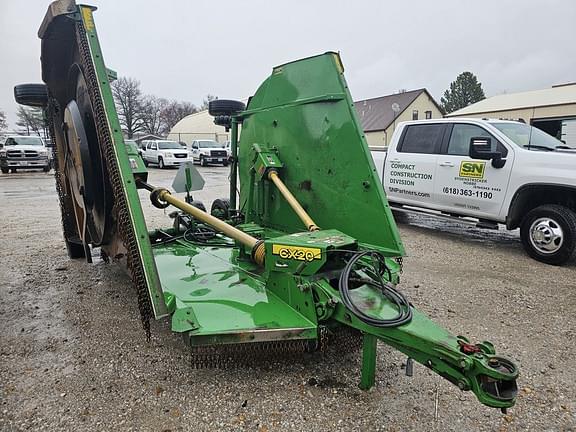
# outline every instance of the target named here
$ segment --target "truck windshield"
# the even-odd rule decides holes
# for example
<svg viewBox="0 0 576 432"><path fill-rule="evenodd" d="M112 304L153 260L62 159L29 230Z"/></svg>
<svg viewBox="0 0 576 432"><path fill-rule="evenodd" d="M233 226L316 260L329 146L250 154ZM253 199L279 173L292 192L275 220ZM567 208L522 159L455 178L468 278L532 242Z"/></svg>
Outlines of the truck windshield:
<svg viewBox="0 0 576 432"><path fill-rule="evenodd" d="M6 146L17 145L43 146L43 142L40 137L28 136L21 136L17 137L10 137L6 140L5 144Z"/></svg>
<svg viewBox="0 0 576 432"><path fill-rule="evenodd" d="M491 122L491 124L505 135L516 144L521 147L534 150L553 151L557 149L564 149L568 148L564 143L539 129L523 123Z"/></svg>
<svg viewBox="0 0 576 432"><path fill-rule="evenodd" d="M223 144L219 143L215 141L199 141L199 148L222 148L224 147Z"/></svg>
<svg viewBox="0 0 576 432"><path fill-rule="evenodd" d="M182 149L182 146L178 143L174 141L166 141L162 142L159 142L158 145L158 149L164 150L167 149Z"/></svg>

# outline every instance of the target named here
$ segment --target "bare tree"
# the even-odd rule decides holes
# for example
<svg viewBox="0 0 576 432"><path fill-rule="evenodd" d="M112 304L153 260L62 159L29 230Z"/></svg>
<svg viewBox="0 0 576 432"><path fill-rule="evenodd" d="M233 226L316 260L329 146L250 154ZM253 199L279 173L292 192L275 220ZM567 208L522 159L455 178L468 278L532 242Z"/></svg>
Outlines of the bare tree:
<svg viewBox="0 0 576 432"><path fill-rule="evenodd" d="M142 130L145 133L155 135L162 135L167 133L166 126L164 123L162 113L169 103L165 98L156 98L158 97L151 95L143 97L141 110L143 127Z"/></svg>
<svg viewBox="0 0 576 432"><path fill-rule="evenodd" d="M197 112L199 111L194 104L186 102L170 101L164 108L161 114L161 118L167 132L171 130L174 125L183 118L190 114Z"/></svg>
<svg viewBox="0 0 576 432"><path fill-rule="evenodd" d="M0 110L0 131L1 131L7 128L7 125L6 116L4 112L5 111Z"/></svg>
<svg viewBox="0 0 576 432"><path fill-rule="evenodd" d="M207 94L207 95L204 99L199 109L200 111L205 110L207 110L210 102L218 99L218 97L210 94Z"/></svg>
<svg viewBox="0 0 576 432"><path fill-rule="evenodd" d="M45 126L44 121L42 110L39 108L32 108L34 107L27 108L19 105L17 112L18 121L16 121L16 125L24 129L25 128L28 135L32 132L40 136L43 131Z"/></svg>
<svg viewBox="0 0 576 432"><path fill-rule="evenodd" d="M132 138L134 134L143 130L144 126L142 116L142 96L140 88L140 82L134 78L126 77L122 77L111 83L113 95L115 100L119 117L120 123L128 138Z"/></svg>

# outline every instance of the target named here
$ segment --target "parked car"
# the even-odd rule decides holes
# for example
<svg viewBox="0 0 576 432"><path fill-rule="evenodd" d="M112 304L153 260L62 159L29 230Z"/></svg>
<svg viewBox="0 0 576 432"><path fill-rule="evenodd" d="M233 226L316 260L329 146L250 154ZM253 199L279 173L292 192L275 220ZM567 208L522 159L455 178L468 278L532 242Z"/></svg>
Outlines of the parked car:
<svg viewBox="0 0 576 432"><path fill-rule="evenodd" d="M404 122L397 126L387 152L372 150L373 158L389 201L393 207L406 212L424 212L445 218L474 218L478 226L497 229L503 223L509 231L520 227L521 239L526 252L535 259L550 264L560 265L571 259L576 251L576 154L555 138L536 128L520 122L479 119L454 118L450 119Z"/></svg>
<svg viewBox="0 0 576 432"><path fill-rule="evenodd" d="M142 157L146 166L150 164L157 164L160 169L172 166L178 166L183 163L192 160L189 152L185 149L176 141L162 140L145 140L140 144L143 146Z"/></svg>
<svg viewBox="0 0 576 432"><path fill-rule="evenodd" d="M227 166L229 162L229 153L224 146L224 144L211 140L196 140L192 142L192 155L194 162L198 162L203 166L210 164L222 164L223 166Z"/></svg>
<svg viewBox="0 0 576 432"><path fill-rule="evenodd" d="M3 174L11 172L15 172L20 169L42 169L45 173L51 170L51 159L50 151L40 136L31 136L11 135L6 138L4 142L0 145L0 169Z"/></svg>

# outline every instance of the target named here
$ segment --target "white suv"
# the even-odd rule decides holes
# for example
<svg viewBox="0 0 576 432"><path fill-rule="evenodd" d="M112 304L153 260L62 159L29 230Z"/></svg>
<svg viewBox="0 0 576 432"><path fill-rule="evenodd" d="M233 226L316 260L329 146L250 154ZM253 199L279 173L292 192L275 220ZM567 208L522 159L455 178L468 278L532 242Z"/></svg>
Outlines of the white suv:
<svg viewBox="0 0 576 432"><path fill-rule="evenodd" d="M178 142L166 140L145 140L141 142L142 152L142 157L146 166L150 164L157 164L160 169L172 166L178 166L183 163L192 160L190 155L186 148L182 147Z"/></svg>

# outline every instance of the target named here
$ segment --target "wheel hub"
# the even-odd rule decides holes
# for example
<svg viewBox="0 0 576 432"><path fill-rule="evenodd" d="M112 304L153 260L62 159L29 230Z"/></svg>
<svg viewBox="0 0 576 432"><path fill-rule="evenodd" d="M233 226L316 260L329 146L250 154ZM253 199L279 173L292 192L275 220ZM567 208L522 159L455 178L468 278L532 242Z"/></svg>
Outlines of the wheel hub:
<svg viewBox="0 0 576 432"><path fill-rule="evenodd" d="M89 243L95 246L99 246L106 242L108 231L108 220L111 206L108 188L106 181L107 176L94 122L94 115L87 89L86 82L81 69L78 65L72 65L69 73L71 85L69 92L69 101L65 109L63 127L66 143L66 156L63 168L66 173L67 182L74 204L77 225L80 236L86 248Z"/></svg>
<svg viewBox="0 0 576 432"><path fill-rule="evenodd" d="M533 246L540 252L544 254L551 254L557 252L562 246L564 239L563 230L557 222L549 218L539 218L533 222L530 228L530 240Z"/></svg>

